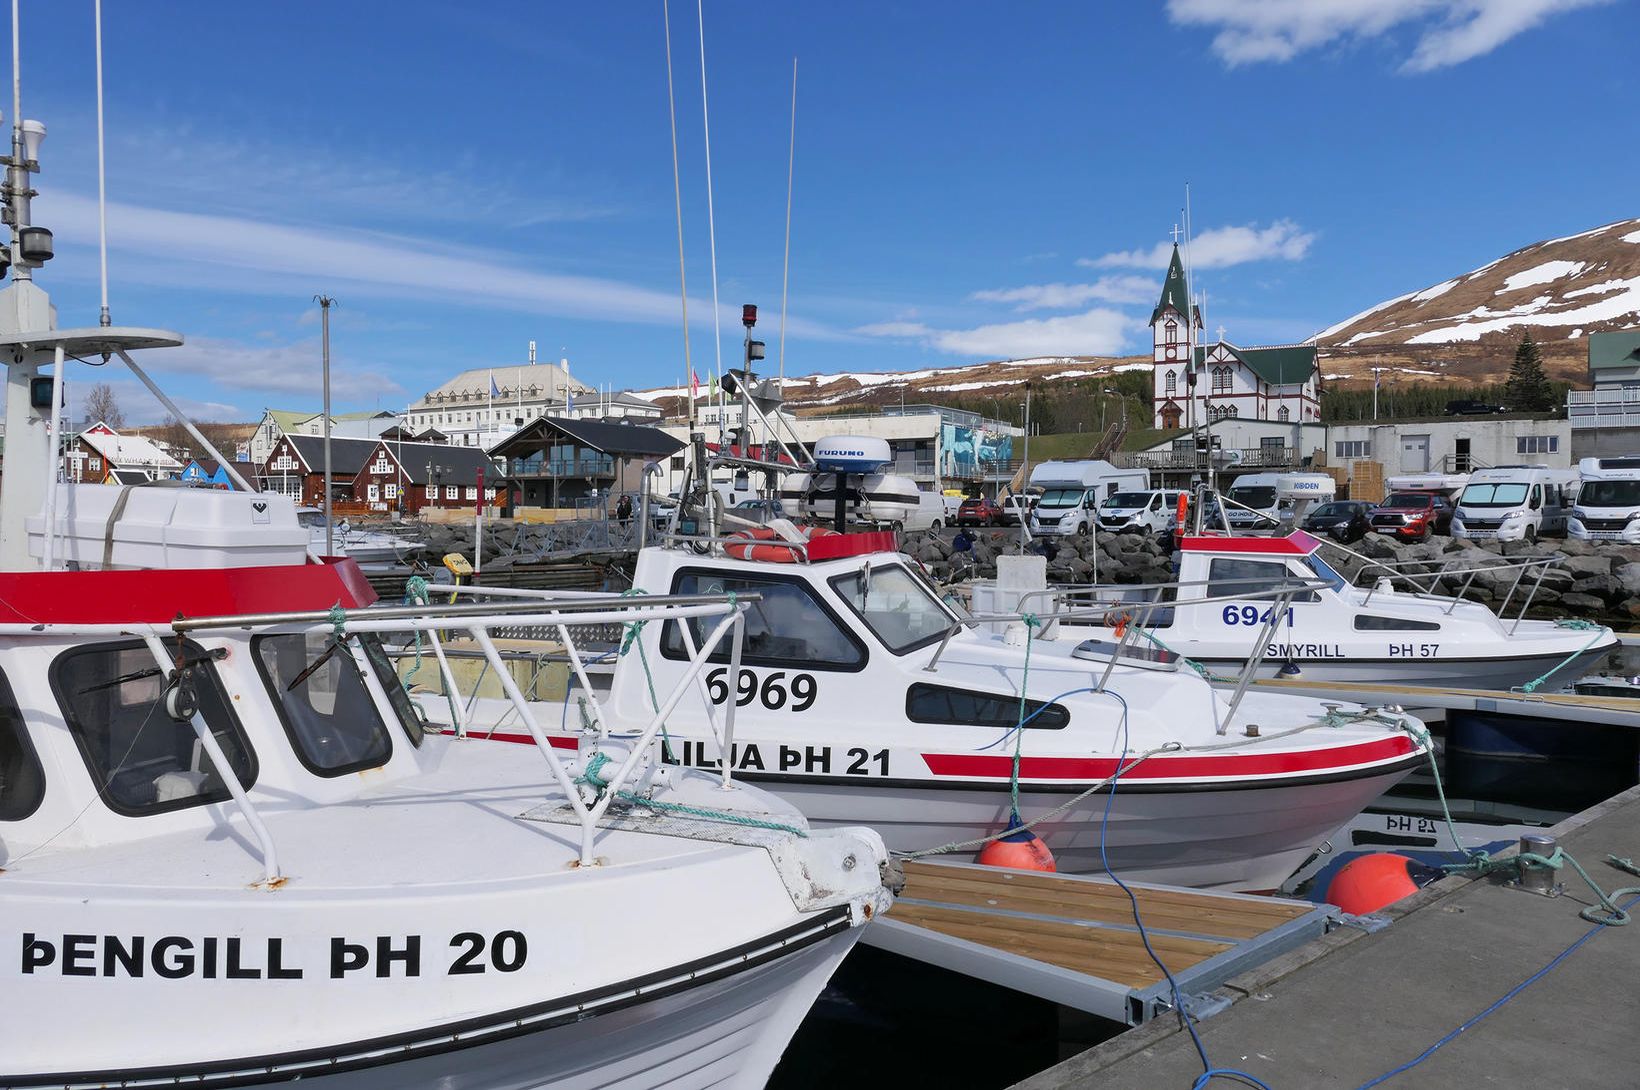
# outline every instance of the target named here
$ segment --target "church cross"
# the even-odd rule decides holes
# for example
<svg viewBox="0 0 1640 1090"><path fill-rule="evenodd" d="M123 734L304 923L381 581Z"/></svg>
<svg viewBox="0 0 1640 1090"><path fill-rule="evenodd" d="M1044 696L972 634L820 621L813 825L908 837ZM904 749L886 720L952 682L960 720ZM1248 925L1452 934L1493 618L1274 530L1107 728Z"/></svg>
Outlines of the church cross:
<svg viewBox="0 0 1640 1090"><path fill-rule="evenodd" d="M1219 342L1223 342L1226 329L1221 323L1216 330Z"/></svg>
<svg viewBox="0 0 1640 1090"><path fill-rule="evenodd" d="M1182 231L1178 224L1176 223L1171 230L1171 234L1174 242L1177 243Z"/></svg>

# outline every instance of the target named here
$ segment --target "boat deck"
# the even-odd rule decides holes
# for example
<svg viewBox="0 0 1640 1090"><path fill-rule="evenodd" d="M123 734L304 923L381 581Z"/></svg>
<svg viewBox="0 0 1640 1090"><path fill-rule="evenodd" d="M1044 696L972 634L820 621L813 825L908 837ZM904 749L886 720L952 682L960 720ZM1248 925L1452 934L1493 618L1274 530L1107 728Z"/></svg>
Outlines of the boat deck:
<svg viewBox="0 0 1640 1090"><path fill-rule="evenodd" d="M1197 1028L1213 1063L1247 1072L1276 1090L1356 1088L1413 1059L1487 1009L1593 929L1593 937L1551 971L1388 1085L1403 1088L1491 1085L1600 1088L1635 1085L1640 1065L1640 997L1632 984L1640 973L1640 925L1597 929L1577 916L1592 896L1570 868L1561 872L1565 895L1547 898L1491 881L1449 876L1383 913L1394 922L1373 934L1348 926L1224 984L1214 997L1231 1005ZM1115 1089L1191 1086L1203 1072L1196 1050L1176 1018L1164 1017L1121 1035L1019 1084L1016 1090ZM1640 788L1634 788L1557 826L1553 833L1607 890L1640 881L1600 862L1609 853L1630 859L1640 854Z"/></svg>
<svg viewBox="0 0 1640 1090"><path fill-rule="evenodd" d="M1145 949L1127 895L1109 878L1028 872L952 862L910 862L905 865L907 885L890 912L868 929L863 942L1129 1024L1138 1024L1171 1006L1171 989ZM1237 973L1323 934L1329 909L1304 902L1131 883L1152 944L1187 992L1202 992Z"/></svg>

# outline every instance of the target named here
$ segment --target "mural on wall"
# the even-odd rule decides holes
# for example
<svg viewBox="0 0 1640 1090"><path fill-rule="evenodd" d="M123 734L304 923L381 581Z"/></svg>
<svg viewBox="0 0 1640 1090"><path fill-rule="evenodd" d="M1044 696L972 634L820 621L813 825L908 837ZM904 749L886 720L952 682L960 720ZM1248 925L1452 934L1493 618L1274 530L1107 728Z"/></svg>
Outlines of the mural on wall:
<svg viewBox="0 0 1640 1090"><path fill-rule="evenodd" d="M990 466L1011 461L1013 440L1010 434L946 422L941 424L941 447L944 473L955 475L976 475L988 471Z"/></svg>

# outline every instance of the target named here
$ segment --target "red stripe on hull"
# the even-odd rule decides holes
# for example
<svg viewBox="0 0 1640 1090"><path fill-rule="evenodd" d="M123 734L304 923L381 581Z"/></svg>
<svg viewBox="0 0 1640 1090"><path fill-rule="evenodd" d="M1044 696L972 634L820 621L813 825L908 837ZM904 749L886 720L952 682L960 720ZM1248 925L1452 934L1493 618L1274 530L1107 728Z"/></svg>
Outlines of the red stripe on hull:
<svg viewBox="0 0 1640 1090"><path fill-rule="evenodd" d="M528 734L505 733L499 732L491 734L480 730L474 730L468 737L483 741L494 741L530 745L535 745L534 738ZM548 733L546 738L553 749L575 750L579 747L577 739ZM453 731L447 729L440 732L453 735Z"/></svg>
<svg viewBox="0 0 1640 1090"><path fill-rule="evenodd" d="M1412 754L1416 750L1410 738L1400 735L1375 741L1319 750L1210 756L1155 756L1122 773L1124 779L1146 780L1239 778L1244 777L1314 774L1344 771ZM1111 776L1118 766L1115 758L1044 757L1023 756L1020 760L1021 780L1099 781ZM929 771L935 775L1006 780L1012 775L1012 758L1003 754L922 754Z"/></svg>

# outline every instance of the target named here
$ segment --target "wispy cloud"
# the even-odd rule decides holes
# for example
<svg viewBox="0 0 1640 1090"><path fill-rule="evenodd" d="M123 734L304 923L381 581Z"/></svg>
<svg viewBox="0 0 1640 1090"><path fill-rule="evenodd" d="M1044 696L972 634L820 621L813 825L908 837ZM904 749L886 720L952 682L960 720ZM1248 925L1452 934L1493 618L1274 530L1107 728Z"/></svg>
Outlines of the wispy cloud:
<svg viewBox="0 0 1640 1090"><path fill-rule="evenodd" d="M250 218L111 203L108 208L111 249L142 258L121 268L121 279L228 291L309 293L316 282L335 292L396 299L411 298L523 312L655 324L675 323L680 318L677 294L605 278L548 273L529 268L522 259L508 260L401 235L336 227L301 227ZM64 244L90 246L96 242L96 205L93 199L59 191L37 199L37 221L50 224ZM789 334L819 339L843 336L820 323L792 316L787 324ZM691 316L700 325L711 326L710 301L691 301ZM739 310L725 305L721 310L726 329L739 319Z"/></svg>
<svg viewBox="0 0 1640 1090"><path fill-rule="evenodd" d="M1130 330L1138 326L1135 320L1113 309L1095 308L1080 314L985 325L967 329L937 329L918 322L894 321L858 327L855 332L863 335L915 340L937 350L952 354L992 359L1063 355L1108 355L1121 351Z"/></svg>
<svg viewBox="0 0 1640 1090"><path fill-rule="evenodd" d="M1150 278L1134 275L1105 276L1093 283L1072 284L1060 283L1021 286L1016 288L975 291L968 297L974 301L1012 304L1017 311L1040 309L1072 309L1093 302L1128 304L1143 302L1157 292L1158 284Z"/></svg>
<svg viewBox="0 0 1640 1090"><path fill-rule="evenodd" d="M1404 26L1417 37L1412 52L1401 65L1404 71L1418 73L1455 65L1486 54L1558 14L1607 3L1613 0L1168 0L1167 13L1175 24L1216 28L1212 51L1231 67L1264 62L1285 62L1306 51L1342 41L1372 39Z"/></svg>
<svg viewBox="0 0 1640 1090"><path fill-rule="evenodd" d="M1196 236L1191 245L1191 258L1197 268L1220 268L1261 260L1300 260L1306 255L1316 236L1313 232L1307 232L1291 219L1279 219L1262 228L1255 224L1212 228ZM1161 269L1167 267L1173 244L1164 241L1150 248L1108 253L1100 257L1079 259L1077 264L1086 267L1125 267Z"/></svg>

